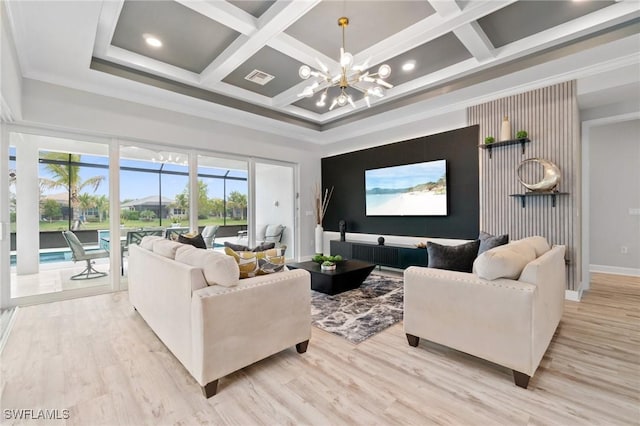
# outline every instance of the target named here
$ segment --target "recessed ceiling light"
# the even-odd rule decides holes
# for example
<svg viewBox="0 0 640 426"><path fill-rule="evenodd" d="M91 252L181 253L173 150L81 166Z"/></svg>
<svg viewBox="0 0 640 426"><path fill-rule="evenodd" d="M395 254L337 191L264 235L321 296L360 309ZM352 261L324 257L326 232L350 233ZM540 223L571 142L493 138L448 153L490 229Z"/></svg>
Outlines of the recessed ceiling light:
<svg viewBox="0 0 640 426"><path fill-rule="evenodd" d="M162 42L156 37L152 35L148 34L143 34L143 38L144 38L147 44L153 47L160 47L162 46Z"/></svg>
<svg viewBox="0 0 640 426"><path fill-rule="evenodd" d="M416 61L415 60L411 60L406 62L402 65L402 70L406 72L409 72L415 69L416 63Z"/></svg>

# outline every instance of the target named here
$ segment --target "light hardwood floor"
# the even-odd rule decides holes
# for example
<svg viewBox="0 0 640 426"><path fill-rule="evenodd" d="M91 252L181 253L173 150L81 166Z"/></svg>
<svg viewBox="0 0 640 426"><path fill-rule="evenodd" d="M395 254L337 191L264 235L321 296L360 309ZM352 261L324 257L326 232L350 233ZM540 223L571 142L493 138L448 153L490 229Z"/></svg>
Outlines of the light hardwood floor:
<svg viewBox="0 0 640 426"><path fill-rule="evenodd" d="M400 323L358 345L314 328L308 352L299 356L294 347L221 379L216 397L203 399L198 385L132 309L124 292L23 308L19 310L11 336L1 358L1 409L69 409L69 419L55 422L35 421L31 424L105 425L296 424L352 425L439 424L493 425L592 424L619 425L640 424L640 279L595 274L591 289L580 303L567 301L562 323L527 391L513 385L511 371L421 339L418 349L408 346ZM1 411L3 423L12 424Z"/></svg>

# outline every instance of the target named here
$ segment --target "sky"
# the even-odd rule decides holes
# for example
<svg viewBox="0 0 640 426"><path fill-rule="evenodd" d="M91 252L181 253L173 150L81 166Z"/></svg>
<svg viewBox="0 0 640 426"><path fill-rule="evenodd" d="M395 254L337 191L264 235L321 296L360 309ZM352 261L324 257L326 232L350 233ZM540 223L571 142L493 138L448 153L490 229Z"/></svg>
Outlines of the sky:
<svg viewBox="0 0 640 426"><path fill-rule="evenodd" d="M416 185L431 182L435 182L443 176L446 172L446 160L437 160L420 163L396 166L365 171L365 181L366 191L375 188L395 189L412 187Z"/></svg>

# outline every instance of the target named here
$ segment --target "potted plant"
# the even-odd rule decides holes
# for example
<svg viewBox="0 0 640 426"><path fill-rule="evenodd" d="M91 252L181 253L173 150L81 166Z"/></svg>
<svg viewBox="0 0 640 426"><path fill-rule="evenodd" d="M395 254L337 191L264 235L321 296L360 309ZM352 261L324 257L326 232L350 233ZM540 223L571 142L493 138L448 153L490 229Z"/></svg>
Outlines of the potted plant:
<svg viewBox="0 0 640 426"><path fill-rule="evenodd" d="M528 135L527 131L523 130L519 130L516 134L516 139L524 139L528 137Z"/></svg>
<svg viewBox="0 0 640 426"><path fill-rule="evenodd" d="M492 136L486 136L484 142L486 144L491 144L495 142L495 138Z"/></svg>
<svg viewBox="0 0 640 426"><path fill-rule="evenodd" d="M335 263L327 260L328 261L324 261L321 265L321 270L325 271L329 271L337 269Z"/></svg>
<svg viewBox="0 0 640 426"><path fill-rule="evenodd" d="M177 228L181 226L181 222L179 217L177 216L173 216L171 219L172 224L172 228Z"/></svg>

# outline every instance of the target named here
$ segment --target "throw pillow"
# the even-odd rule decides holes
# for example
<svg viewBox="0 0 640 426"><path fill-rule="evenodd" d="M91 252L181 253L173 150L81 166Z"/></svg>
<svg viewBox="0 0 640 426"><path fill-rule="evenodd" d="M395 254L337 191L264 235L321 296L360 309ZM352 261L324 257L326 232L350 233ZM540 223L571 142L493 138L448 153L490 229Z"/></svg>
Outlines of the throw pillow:
<svg viewBox="0 0 640 426"><path fill-rule="evenodd" d="M453 246L447 246L427 241L428 267L432 268L443 269L462 272L471 272L473 264L478 252L480 240L475 241Z"/></svg>
<svg viewBox="0 0 640 426"><path fill-rule="evenodd" d="M536 257L538 257L550 250L551 248L549 244L545 238L541 236L532 236L517 241L522 242L527 244L531 246L535 251Z"/></svg>
<svg viewBox="0 0 640 426"><path fill-rule="evenodd" d="M479 255L488 250L499 246L507 244L509 241L509 235L505 234L497 236L481 231L479 235L480 244L478 254Z"/></svg>
<svg viewBox="0 0 640 426"><path fill-rule="evenodd" d="M285 266L285 258L282 254L281 250L275 248L260 252L255 252L243 251L237 252L228 247L225 247L225 253L234 258L238 265L239 269L239 275L240 279L248 278L283 271Z"/></svg>
<svg viewBox="0 0 640 426"><path fill-rule="evenodd" d="M227 287L237 286L238 282L239 272L237 263L227 255L210 250L201 250L191 246L183 244L181 248L177 252L175 256L175 261L188 265L201 268L205 279L208 285L219 285Z"/></svg>
<svg viewBox="0 0 640 426"><path fill-rule="evenodd" d="M224 244L225 248L229 248L234 251L238 252L239 251L250 251L250 250L247 246L231 243L227 241L224 241Z"/></svg>
<svg viewBox="0 0 640 426"><path fill-rule="evenodd" d="M474 263L474 270L479 277L484 279L491 280L502 278L513 279L515 280L519 278L522 271L528 263L536 258L536 254L534 248L526 242L516 241L506 245L500 246L489 250L479 256Z"/></svg>
<svg viewBox="0 0 640 426"><path fill-rule="evenodd" d="M187 234L183 234L178 236L178 242L184 244L188 244L201 249L207 249L206 244L201 234L197 234L196 236L192 237L187 236Z"/></svg>
<svg viewBox="0 0 640 426"><path fill-rule="evenodd" d="M144 236L141 241L139 245L141 247L147 250L152 251L153 249L153 242L158 240L162 240L165 239L161 236Z"/></svg>
<svg viewBox="0 0 640 426"><path fill-rule="evenodd" d="M252 250L250 251L257 252L264 251L269 249L273 249L275 246L275 242L267 243L269 242L265 242L261 244L260 244L257 246Z"/></svg>
<svg viewBox="0 0 640 426"><path fill-rule="evenodd" d="M174 241L163 239L153 241L153 252L165 257L172 259L175 259L175 255L178 248L184 246L176 241Z"/></svg>

